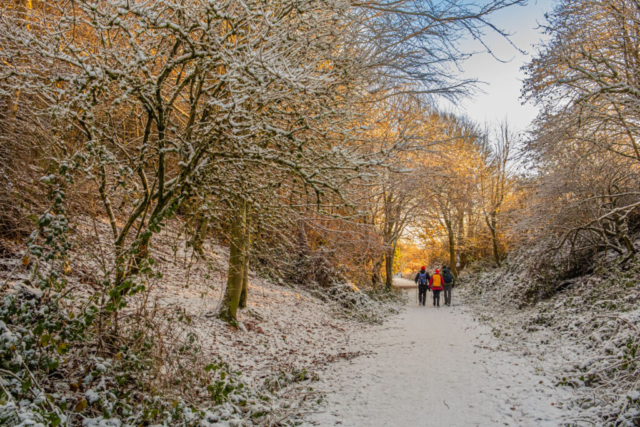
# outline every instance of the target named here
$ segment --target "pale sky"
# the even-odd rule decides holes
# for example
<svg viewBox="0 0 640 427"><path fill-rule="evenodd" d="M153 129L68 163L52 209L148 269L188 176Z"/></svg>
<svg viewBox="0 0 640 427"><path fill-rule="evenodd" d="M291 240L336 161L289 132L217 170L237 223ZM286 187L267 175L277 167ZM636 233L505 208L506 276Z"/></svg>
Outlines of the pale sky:
<svg viewBox="0 0 640 427"><path fill-rule="evenodd" d="M477 86L481 91L471 98L463 99L456 108L445 102L443 108L461 114L465 114L478 123L495 122L507 117L514 128L522 131L526 129L537 114L537 108L530 104L523 105L520 97L524 73L519 69L528 62L535 51L533 45L540 44L544 37L538 23L545 23L544 14L552 10L553 0L530 0L526 7L514 7L508 8L492 16L491 22L512 34L511 41L520 49L526 51L526 55L522 54L499 35L489 33L485 39L495 56L506 63L500 62L487 52L479 53L462 64L464 76L468 78L478 78L482 83ZM484 48L477 42L472 40L460 47L466 51L480 51Z"/></svg>

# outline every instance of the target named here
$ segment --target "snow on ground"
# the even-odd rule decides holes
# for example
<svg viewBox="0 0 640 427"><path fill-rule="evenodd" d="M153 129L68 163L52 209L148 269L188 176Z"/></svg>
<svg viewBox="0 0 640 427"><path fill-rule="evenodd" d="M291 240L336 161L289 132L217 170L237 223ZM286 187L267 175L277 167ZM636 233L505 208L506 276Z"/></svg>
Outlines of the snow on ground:
<svg viewBox="0 0 640 427"><path fill-rule="evenodd" d="M464 303L460 304L454 289L454 307L434 308L430 303L425 308L416 304L415 290L407 290L410 302L402 313L386 324L361 330L350 339L349 350L364 352L365 356L338 363L321 373L322 382L319 388L326 393L327 403L321 410L307 418L306 425L379 426L479 426L496 425L519 426L559 426L569 415L563 405L572 396L569 388L555 387L553 379L536 372L535 367L528 359L500 350L501 342L491 334L491 329L476 322ZM406 285L408 280L396 279Z"/></svg>
<svg viewBox="0 0 640 427"><path fill-rule="evenodd" d="M218 272L211 271L201 261L189 266L174 262L165 263L163 267L163 284L151 289L151 297L156 297L164 304L171 304L192 316L194 328L200 337L205 354L214 357L220 357L229 364L232 369L242 371L248 383L284 371L289 372L307 370L310 378L317 368L335 360L351 357L347 349L349 337L348 330L359 327L357 323L336 317L336 307L321 301L302 289L274 283L258 276L255 271L250 271L247 309L239 311L238 318L243 326L238 331L215 317L226 285L226 272L228 268L228 249L213 245L206 245L205 249L210 257L218 260ZM168 240L159 239L155 252L166 259L172 259L171 253L162 254L161 250L169 248L168 236L161 236Z"/></svg>
<svg viewBox="0 0 640 427"><path fill-rule="evenodd" d="M350 336L345 330L359 326L354 322L336 317L335 305L324 303L304 290L281 284L260 277L255 270L250 269L247 309L239 311L238 317L245 330L236 330L216 317L226 286L228 263L228 249L208 242L203 246L210 263L200 261L186 245L178 224L172 223L153 238L152 256L159 261L156 270L162 273L162 279L147 283L148 294L138 296L149 305L156 304L166 310L174 310L190 316L192 331L198 335L203 348L204 357L221 358L230 365L230 369L242 371L246 379L263 378L277 372L306 369L311 372L318 366L336 359L347 357L346 344ZM103 222L96 225L103 239L108 235L107 225ZM79 229L90 235L92 229L81 223Z"/></svg>
<svg viewBox="0 0 640 427"><path fill-rule="evenodd" d="M538 286L516 262L500 270L492 269L464 275L463 291L476 318L491 329L500 339L502 348L530 360L538 372L544 372L557 383L572 389L572 399L565 404L575 414L570 420L577 425L640 426L640 359L638 351L640 347L640 311L637 304L640 299L640 265L633 263L624 269L613 267L555 284L560 288L549 298L540 298L535 304L527 303L525 296Z"/></svg>
<svg viewBox="0 0 640 427"><path fill-rule="evenodd" d="M172 223L154 237L150 255L156 260L153 278L145 279L146 291L129 297L127 308L122 311L122 317L133 315L146 306L145 315L153 319L158 334L153 336L155 346L168 355L165 349L193 343L192 336L197 337L197 357L191 358L188 352L174 351L175 361L170 357L158 359L158 375L153 377L153 386L160 390L158 394L174 400L172 390L180 388L187 371L202 376L208 365L223 361L245 387L222 405L211 401L211 392L205 385L182 390L180 396L189 405L207 410L205 418L215 425L291 425L319 396L314 390L317 377L316 372L332 362L353 358L360 353L350 351L349 341L352 333L367 326L345 315L344 301L325 297L323 301L305 289L261 277L255 269L249 272L248 308L239 311L240 328L236 329L216 317L225 290L228 266L228 250L209 241L204 245L207 261L199 260L187 246L178 224ZM73 269L68 278L72 292L72 311L87 303L87 296L98 291L103 279L99 271L109 271L111 258L100 242L109 240L109 225L102 221L81 221L76 228L76 244L72 253ZM61 383L68 399L87 399L89 404L101 399L93 390L70 390L66 383ZM366 302L367 317L392 308L383 306L345 285L346 290ZM31 272L20 266L9 282L12 292L17 292ZM81 365L73 375L81 377L87 373ZM103 417L91 418L84 419L102 425ZM85 379L86 388L93 387ZM202 426L208 425L204 419Z"/></svg>
<svg viewBox="0 0 640 427"><path fill-rule="evenodd" d="M517 316L498 303L482 306L480 297L468 291L467 302L461 300L459 289L454 289L454 307L418 307L412 281L395 279L411 301L401 313L382 325L363 324L339 316L344 310L339 304L322 302L305 290L271 282L251 272L248 309L240 312L241 329L236 330L214 317L224 291L228 254L226 249L209 243L204 246L210 263L195 259L176 229L168 227L155 239L152 251L163 277L147 283L148 292L130 300L189 316L189 329L199 337L203 365L221 359L229 364L231 370L240 372L244 383L259 390L282 378L284 388L292 384L291 393L279 393L278 398L269 402L264 411L273 414L272 422L285 419L299 420L307 411L304 425L383 426L554 426L577 421L586 404L569 408L575 399L572 388L555 386L558 381L553 365L561 365L568 347L549 345L549 330L519 330L537 335L519 335L527 341L518 347L505 338ZM88 243L76 252L79 261L72 280L80 289L93 288L100 278L89 278L89 272L98 270L102 253L90 237L91 228L104 237L108 232L108 225L99 223L78 232L87 234ZM211 417L249 421L252 413L242 414L244 408L231 404ZM324 394L325 402L319 407L291 404L306 397L307 392L314 400ZM206 397L197 389L193 398L199 400ZM582 356L576 353L570 360L575 363ZM167 322L174 322L176 316L169 316ZM247 402L251 405L264 405L259 402Z"/></svg>

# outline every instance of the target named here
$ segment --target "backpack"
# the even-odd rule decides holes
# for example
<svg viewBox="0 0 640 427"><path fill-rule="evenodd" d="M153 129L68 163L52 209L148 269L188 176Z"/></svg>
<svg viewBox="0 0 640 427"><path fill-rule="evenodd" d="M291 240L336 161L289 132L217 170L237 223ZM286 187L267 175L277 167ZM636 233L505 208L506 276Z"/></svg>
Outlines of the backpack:
<svg viewBox="0 0 640 427"><path fill-rule="evenodd" d="M418 281L419 285L423 285L427 284L427 272L425 271L424 273L420 272L419 274L418 272Z"/></svg>
<svg viewBox="0 0 640 427"><path fill-rule="evenodd" d="M447 270L444 275L444 282L447 284L452 283L454 280L454 278L451 272L452 271Z"/></svg>

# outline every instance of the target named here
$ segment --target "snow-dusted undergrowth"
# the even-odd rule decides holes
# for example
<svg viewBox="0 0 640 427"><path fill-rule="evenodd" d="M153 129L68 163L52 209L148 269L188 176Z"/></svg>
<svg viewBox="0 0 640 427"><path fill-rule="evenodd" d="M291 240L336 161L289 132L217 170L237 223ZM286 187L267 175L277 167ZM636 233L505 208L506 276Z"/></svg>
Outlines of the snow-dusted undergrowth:
<svg viewBox="0 0 640 427"><path fill-rule="evenodd" d="M478 318L490 324L496 337L500 337L505 348L527 357L539 371L555 376L558 387L570 387L574 393L574 399L564 403L576 425L635 426L640 425L640 333L640 310L637 305L640 298L640 265L636 264L624 271L617 267L602 269L591 275L570 280L545 283L542 287L557 289L553 297L533 303L530 299L540 285L523 272L519 264L511 263L502 268L486 270L463 275L460 281L465 301L473 307Z"/></svg>
<svg viewBox="0 0 640 427"><path fill-rule="evenodd" d="M150 425L184 426L293 425L323 397L313 390L320 368L334 361L353 357L347 346L350 334L367 323L380 322L397 305L394 298L373 298L349 285L336 285L328 291L307 289L270 281L251 271L248 307L239 313L240 328L236 329L218 319L216 315L226 282L228 250L208 242L204 248L207 260L196 259L175 225L159 232L151 257L156 260L153 276L144 280L144 290L128 298L128 306L119 312L119 350L110 349L112 337L99 335L101 323L111 318L97 316L90 329L86 345L67 348L66 339L56 334L36 336L20 323L43 314L43 294L36 289L23 285L30 277L30 267L3 268L2 283L12 274L0 311L0 346L14 358L3 360L3 366L12 367L2 371L2 386L9 398L0 403L0 424L16 426L41 425L125 426ZM74 319L95 293L101 260L98 238L108 232L107 223L79 223L75 233L76 243L71 253L75 269L66 276L68 292L60 305L65 319ZM50 348L55 342L56 358L43 373L41 365L24 363L34 345ZM23 380L29 368L33 371L33 382L27 385ZM145 323L145 334L140 336L139 323ZM8 267L15 266L18 261L4 260Z"/></svg>

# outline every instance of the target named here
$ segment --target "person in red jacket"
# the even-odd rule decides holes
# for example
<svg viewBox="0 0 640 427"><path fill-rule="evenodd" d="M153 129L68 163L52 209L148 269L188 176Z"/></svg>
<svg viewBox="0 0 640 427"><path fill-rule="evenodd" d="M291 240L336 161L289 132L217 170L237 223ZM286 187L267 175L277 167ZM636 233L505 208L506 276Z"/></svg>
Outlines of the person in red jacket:
<svg viewBox="0 0 640 427"><path fill-rule="evenodd" d="M440 307L440 293L443 289L444 284L444 280L438 269L436 269L434 274L431 278L429 283L431 291L433 292L433 305L439 307Z"/></svg>

